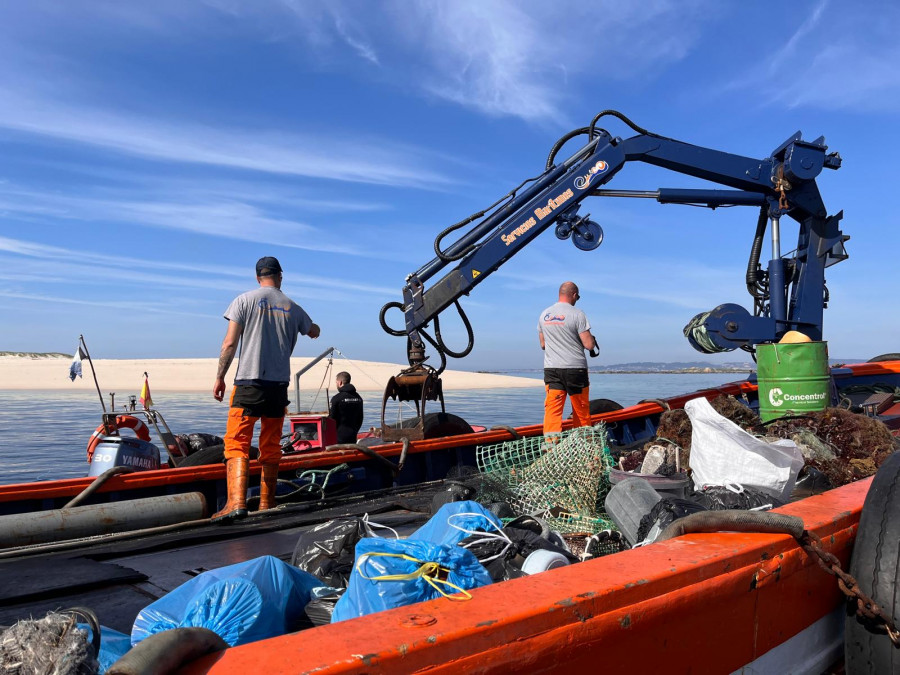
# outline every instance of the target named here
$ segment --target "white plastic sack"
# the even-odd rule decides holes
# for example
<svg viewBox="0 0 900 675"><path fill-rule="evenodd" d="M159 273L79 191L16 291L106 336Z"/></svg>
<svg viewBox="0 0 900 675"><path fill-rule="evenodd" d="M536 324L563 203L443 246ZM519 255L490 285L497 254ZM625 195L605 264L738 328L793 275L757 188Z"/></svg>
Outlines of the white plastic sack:
<svg viewBox="0 0 900 675"><path fill-rule="evenodd" d="M685 403L685 409L692 422L692 440L690 461L695 489L699 490L706 485L717 485L736 484L759 489L787 503L798 475L804 464L802 453L792 440L784 440L768 443L753 436L716 412L705 398L698 398Z"/></svg>

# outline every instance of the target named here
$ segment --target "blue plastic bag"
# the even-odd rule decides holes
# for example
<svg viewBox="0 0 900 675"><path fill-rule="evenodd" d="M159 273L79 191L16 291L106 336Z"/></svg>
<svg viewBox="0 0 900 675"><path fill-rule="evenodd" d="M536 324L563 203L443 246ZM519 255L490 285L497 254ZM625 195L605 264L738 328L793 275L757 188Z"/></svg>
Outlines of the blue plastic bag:
<svg viewBox="0 0 900 675"><path fill-rule="evenodd" d="M496 532L502 529L502 524L495 514L490 512L477 502L473 501L463 501L444 504L433 517L408 537L412 540L420 540L448 546L453 546L467 537L474 531Z"/></svg>
<svg viewBox="0 0 900 675"><path fill-rule="evenodd" d="M492 578L471 552L455 545L446 546L426 541L364 538L356 544L356 559L347 590L337 603L332 616L332 623L406 605L449 595L455 599L467 599L466 590L490 584Z"/></svg>
<svg viewBox="0 0 900 675"><path fill-rule="evenodd" d="M100 634L101 638L99 654L97 656L99 664L98 675L102 675L120 658L132 648L130 636L100 625ZM92 629L88 624L77 623L78 628L87 631L89 643L92 636Z"/></svg>
<svg viewBox="0 0 900 675"><path fill-rule="evenodd" d="M289 565L272 556L264 556L249 561L205 572L185 583L142 610L136 618L131 635L132 646L154 633L180 627L204 627L217 633L230 647L284 634L303 613L313 588L322 586L322 582L312 575Z"/></svg>

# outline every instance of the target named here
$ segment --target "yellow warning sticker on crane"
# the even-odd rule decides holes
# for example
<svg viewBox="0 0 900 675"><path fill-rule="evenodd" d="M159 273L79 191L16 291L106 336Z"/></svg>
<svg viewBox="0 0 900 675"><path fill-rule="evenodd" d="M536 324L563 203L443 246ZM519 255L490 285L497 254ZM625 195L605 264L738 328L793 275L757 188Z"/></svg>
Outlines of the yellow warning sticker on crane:
<svg viewBox="0 0 900 675"><path fill-rule="evenodd" d="M473 269L472 272L472 278L474 279L478 277L481 273L478 271Z"/></svg>

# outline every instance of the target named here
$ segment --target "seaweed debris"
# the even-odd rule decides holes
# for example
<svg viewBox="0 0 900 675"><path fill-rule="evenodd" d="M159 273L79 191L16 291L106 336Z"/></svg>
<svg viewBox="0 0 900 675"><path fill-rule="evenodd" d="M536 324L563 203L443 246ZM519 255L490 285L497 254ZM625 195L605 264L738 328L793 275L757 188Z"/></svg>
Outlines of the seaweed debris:
<svg viewBox="0 0 900 675"><path fill-rule="evenodd" d="M878 420L840 408L828 408L823 411L782 418L773 421L767 425L767 434L779 438L791 439L800 447L807 464L821 471L835 487L873 475L885 460L900 447L900 442L892 436L889 429Z"/></svg>

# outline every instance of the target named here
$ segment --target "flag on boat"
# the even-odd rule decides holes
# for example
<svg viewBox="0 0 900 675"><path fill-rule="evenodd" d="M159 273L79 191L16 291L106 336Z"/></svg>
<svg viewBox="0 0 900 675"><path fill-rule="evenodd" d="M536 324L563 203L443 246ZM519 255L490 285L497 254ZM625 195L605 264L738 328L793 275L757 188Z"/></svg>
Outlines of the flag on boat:
<svg viewBox="0 0 900 675"><path fill-rule="evenodd" d="M140 397L140 401L143 406L146 409L152 406L153 404L149 388L148 377L147 373L144 373L145 379L141 390Z"/></svg>
<svg viewBox="0 0 900 675"><path fill-rule="evenodd" d="M69 380L74 381L76 377L83 377L82 370L82 359L86 357L86 354L82 347L80 340L75 352L72 363L69 370Z"/></svg>

